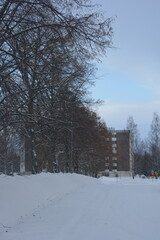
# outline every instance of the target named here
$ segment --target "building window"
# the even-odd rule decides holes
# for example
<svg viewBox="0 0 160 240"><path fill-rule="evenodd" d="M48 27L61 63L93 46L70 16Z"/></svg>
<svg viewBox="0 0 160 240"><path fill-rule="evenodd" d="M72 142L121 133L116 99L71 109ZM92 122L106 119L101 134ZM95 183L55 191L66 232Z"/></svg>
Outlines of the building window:
<svg viewBox="0 0 160 240"><path fill-rule="evenodd" d="M113 167L117 167L117 163L113 163Z"/></svg>
<svg viewBox="0 0 160 240"><path fill-rule="evenodd" d="M117 170L117 163L113 163L113 170Z"/></svg>
<svg viewBox="0 0 160 240"><path fill-rule="evenodd" d="M117 148L116 147L112 147L112 153L115 153L113 154L117 153Z"/></svg>
<svg viewBox="0 0 160 240"><path fill-rule="evenodd" d="M116 132L112 132L112 137L116 137Z"/></svg>
<svg viewBox="0 0 160 240"><path fill-rule="evenodd" d="M108 167L109 167L109 163L105 163L105 166Z"/></svg>
<svg viewBox="0 0 160 240"><path fill-rule="evenodd" d="M108 161L109 160L109 156L105 157L105 160Z"/></svg>
<svg viewBox="0 0 160 240"><path fill-rule="evenodd" d="M112 152L114 154L118 153L117 152L117 150L113 149Z"/></svg>
<svg viewBox="0 0 160 240"><path fill-rule="evenodd" d="M117 146L118 145L114 143L113 145L112 143L112 148L116 148Z"/></svg>
<svg viewBox="0 0 160 240"><path fill-rule="evenodd" d="M112 142L116 142L117 140L117 138L116 137L112 137Z"/></svg>
<svg viewBox="0 0 160 240"><path fill-rule="evenodd" d="M117 161L117 157L115 156L113 157L112 158L113 161Z"/></svg>

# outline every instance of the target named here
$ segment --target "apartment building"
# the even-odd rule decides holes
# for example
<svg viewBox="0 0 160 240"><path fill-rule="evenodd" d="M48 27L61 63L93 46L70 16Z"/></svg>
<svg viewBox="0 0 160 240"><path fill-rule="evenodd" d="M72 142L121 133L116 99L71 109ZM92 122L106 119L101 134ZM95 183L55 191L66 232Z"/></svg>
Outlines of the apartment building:
<svg viewBox="0 0 160 240"><path fill-rule="evenodd" d="M133 158L131 142L131 134L129 130L109 130L109 134L107 140L111 150L106 158L105 167L105 171L103 174L107 176L132 176L133 174L132 168L133 164Z"/></svg>

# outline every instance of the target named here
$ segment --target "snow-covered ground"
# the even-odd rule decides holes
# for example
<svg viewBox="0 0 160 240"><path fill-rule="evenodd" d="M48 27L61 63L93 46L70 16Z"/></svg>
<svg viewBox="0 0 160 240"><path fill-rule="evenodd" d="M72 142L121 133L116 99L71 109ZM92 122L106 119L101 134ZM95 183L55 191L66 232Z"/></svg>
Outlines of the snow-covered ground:
<svg viewBox="0 0 160 240"><path fill-rule="evenodd" d="M123 178L118 179L112 178L105 178L95 179L88 177L75 174L46 174L42 174L27 176L19 176L9 177L4 175L0 175L0 240L95 240L100 239L123 240L160 240L160 180Z"/></svg>

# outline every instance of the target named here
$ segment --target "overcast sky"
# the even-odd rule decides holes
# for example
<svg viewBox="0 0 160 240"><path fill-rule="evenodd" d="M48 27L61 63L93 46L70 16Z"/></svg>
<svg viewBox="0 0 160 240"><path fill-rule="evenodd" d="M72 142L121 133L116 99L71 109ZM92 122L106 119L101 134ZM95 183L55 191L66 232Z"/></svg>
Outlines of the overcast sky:
<svg viewBox="0 0 160 240"><path fill-rule="evenodd" d="M113 25L114 32L113 43L116 48L108 51L107 57L102 58L102 63L97 65L99 69L97 73L98 79L96 82L95 87L91 89L93 98L104 100L104 103L98 110L99 115L104 119L108 127L113 127L117 129L125 129L128 116L133 116L135 123L137 123L142 138L146 137L148 134L154 111L160 113L160 0L92 0L95 2L102 5L102 9L105 15L106 16L115 18Z"/></svg>

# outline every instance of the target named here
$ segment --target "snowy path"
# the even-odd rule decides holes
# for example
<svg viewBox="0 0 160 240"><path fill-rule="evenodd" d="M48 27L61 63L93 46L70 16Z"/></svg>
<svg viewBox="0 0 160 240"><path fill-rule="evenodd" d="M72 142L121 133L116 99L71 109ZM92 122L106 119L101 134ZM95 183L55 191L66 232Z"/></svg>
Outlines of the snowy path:
<svg viewBox="0 0 160 240"><path fill-rule="evenodd" d="M152 240L150 239L159 240L160 238L159 232L160 224L160 185L151 182L142 184L131 182L113 182L104 184L100 180L76 189L61 198L54 200L50 200L50 204L38 210L34 214L23 219L23 222L14 226L6 232L0 235L0 240L80 240L95 240L100 239L123 240Z"/></svg>

